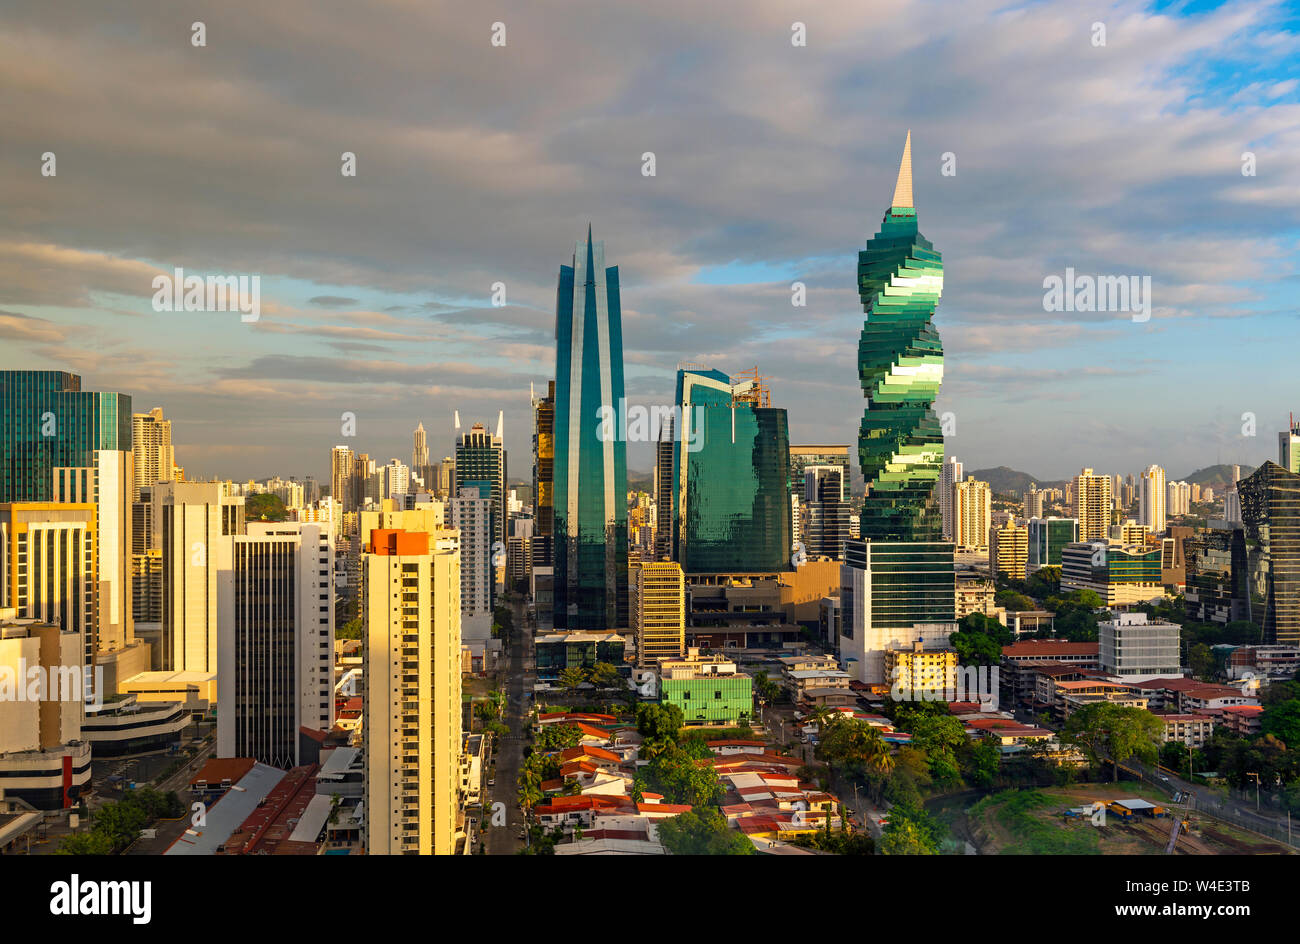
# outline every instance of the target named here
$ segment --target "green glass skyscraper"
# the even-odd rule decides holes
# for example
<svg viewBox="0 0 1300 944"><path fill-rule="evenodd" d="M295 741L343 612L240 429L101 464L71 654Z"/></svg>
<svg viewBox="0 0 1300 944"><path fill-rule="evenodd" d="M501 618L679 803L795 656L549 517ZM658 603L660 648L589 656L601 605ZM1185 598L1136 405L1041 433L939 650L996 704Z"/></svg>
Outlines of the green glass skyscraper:
<svg viewBox="0 0 1300 944"><path fill-rule="evenodd" d="M943 376L942 344L931 320L944 284L941 254L919 233L913 197L909 130L893 198L880 229L858 256L858 288L866 316L859 342L859 376L868 403L859 430L859 457L868 492L860 520L863 539L902 541L941 541L942 521L933 492L940 475L944 452L942 430L932 407Z"/></svg>
<svg viewBox="0 0 1300 944"><path fill-rule="evenodd" d="M769 406L767 389L757 376L734 380L720 371L703 368L678 370L676 402L681 409L682 434L673 443L673 486L674 556L687 574L768 573L791 570L791 543L788 428L786 410Z"/></svg>
<svg viewBox="0 0 1300 944"><path fill-rule="evenodd" d="M1261 626L1266 644L1300 646L1300 476L1268 460L1255 473L1237 483L1244 529L1248 567L1249 619Z"/></svg>
<svg viewBox="0 0 1300 944"><path fill-rule="evenodd" d="M628 626L627 500L626 445L621 435L605 436L603 419L623 406L624 388L618 267L605 267L603 243L592 241L590 226L586 243L578 243L571 265L560 268L557 292L556 323L557 353L554 413L554 621L556 628L598 630Z"/></svg>
<svg viewBox="0 0 1300 944"><path fill-rule="evenodd" d="M58 371L0 370L0 502L54 501L53 469L63 467L93 467L95 450L132 451L132 404L130 395L82 391L80 375Z"/></svg>

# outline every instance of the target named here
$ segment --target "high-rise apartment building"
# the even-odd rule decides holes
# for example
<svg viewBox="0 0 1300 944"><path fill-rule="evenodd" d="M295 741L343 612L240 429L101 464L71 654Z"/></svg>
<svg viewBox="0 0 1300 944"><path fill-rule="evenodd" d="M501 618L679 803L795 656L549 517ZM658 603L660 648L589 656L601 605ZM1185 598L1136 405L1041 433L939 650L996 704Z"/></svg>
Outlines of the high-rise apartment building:
<svg viewBox="0 0 1300 944"><path fill-rule="evenodd" d="M966 480L954 486L952 500L953 526L953 539L957 546L966 549L981 549L987 547L989 530L992 525L991 498L991 489L988 483L975 480L973 476L968 476Z"/></svg>
<svg viewBox="0 0 1300 944"><path fill-rule="evenodd" d="M490 638L493 618L493 599L492 500L472 484L461 489L459 494L448 502L449 527L459 532L461 591L461 637L463 641L476 643L480 646Z"/></svg>
<svg viewBox="0 0 1300 944"><path fill-rule="evenodd" d="M132 444L134 471L131 500L140 501L140 488L147 488L163 481L173 481L176 477L176 466L172 435L172 422L164 418L163 411L159 406L146 413L132 413Z"/></svg>
<svg viewBox="0 0 1300 944"><path fill-rule="evenodd" d="M570 265L561 266L557 285L555 421L554 574L553 619L556 629L601 630L628 626L627 549L627 478L625 437L604 435L603 417L616 416L625 395L618 266L606 267L603 243L593 241L590 226L585 245L578 242Z"/></svg>
<svg viewBox="0 0 1300 944"><path fill-rule="evenodd" d="M256 522L247 524L247 534L236 534L221 539L230 545L217 576L218 651L217 757L250 757L269 765L286 769L304 763L300 750L300 728L323 732L333 728L333 633L334 615L333 566L334 548L329 529L317 524Z"/></svg>
<svg viewBox="0 0 1300 944"><path fill-rule="evenodd" d="M941 470L936 495L941 515L944 540L955 541L955 516L953 504L954 489L962 480L963 465L955 456L947 456L944 461Z"/></svg>
<svg viewBox="0 0 1300 944"><path fill-rule="evenodd" d="M1001 574L1011 579L1024 579L1028 560L1029 531L1027 527L1016 525L1014 521L1009 521L1000 527L990 528L988 539L990 570L994 577Z"/></svg>
<svg viewBox="0 0 1300 944"><path fill-rule="evenodd" d="M789 570L792 548L790 517L788 432L786 410L771 407L769 390L757 375L734 379L719 371L701 367L685 367L678 369L676 402L681 410L683 433L674 443L674 526L676 535L674 557L688 575L734 573L768 573Z"/></svg>
<svg viewBox="0 0 1300 944"><path fill-rule="evenodd" d="M1250 600L1250 619L1262 627L1266 644L1300 646L1300 475L1267 460L1256 472L1239 482L1237 488L1245 534Z"/></svg>
<svg viewBox="0 0 1300 944"><path fill-rule="evenodd" d="M1166 528L1167 505L1166 488L1166 478L1164 470L1159 465L1150 465L1141 473L1139 481L1139 523L1151 529L1154 534L1162 534Z"/></svg>
<svg viewBox="0 0 1300 944"><path fill-rule="evenodd" d="M1035 483L1031 483L1023 498L1023 515L1026 520L1038 517L1043 517L1045 491L1038 489Z"/></svg>
<svg viewBox="0 0 1300 944"><path fill-rule="evenodd" d="M382 498L400 499L411 490L410 469L396 458L392 458L382 468L383 485L382 490Z"/></svg>
<svg viewBox="0 0 1300 944"><path fill-rule="evenodd" d="M1166 487L1166 507L1168 516L1185 516L1190 513L1191 497L1191 486L1186 481L1180 482L1169 482Z"/></svg>
<svg viewBox="0 0 1300 944"><path fill-rule="evenodd" d="M454 854L462 735L459 549L455 534L374 530L363 555L363 587L361 609L364 636L363 657L365 843L369 855Z"/></svg>
<svg viewBox="0 0 1300 944"><path fill-rule="evenodd" d="M1112 481L1110 476L1097 474L1090 468L1085 468L1073 479L1073 490L1075 518L1078 522L1080 541L1106 540L1111 522L1113 504L1112 495Z"/></svg>
<svg viewBox="0 0 1300 944"><path fill-rule="evenodd" d="M846 444L815 444L793 445L789 446L790 456L790 488L792 503L792 541L802 543L802 505L806 484L805 469L810 466L832 466L841 469L842 499L847 504L850 498L851 467L850 460L850 446Z"/></svg>
<svg viewBox="0 0 1300 944"><path fill-rule="evenodd" d="M338 503L344 512L356 511L354 478L356 457L349 446L335 446L331 452L331 497Z"/></svg>
<svg viewBox="0 0 1300 944"><path fill-rule="evenodd" d="M630 565L630 587L632 627L637 646L637 661L640 668L653 668L661 658L681 659L685 654L685 577L680 565L672 561L645 561Z"/></svg>

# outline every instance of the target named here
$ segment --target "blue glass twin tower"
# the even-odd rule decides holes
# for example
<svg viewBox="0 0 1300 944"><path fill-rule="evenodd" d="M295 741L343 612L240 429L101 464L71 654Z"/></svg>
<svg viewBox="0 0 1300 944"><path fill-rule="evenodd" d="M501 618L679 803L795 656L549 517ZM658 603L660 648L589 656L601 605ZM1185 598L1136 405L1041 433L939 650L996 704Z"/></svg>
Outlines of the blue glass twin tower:
<svg viewBox="0 0 1300 944"><path fill-rule="evenodd" d="M618 267L605 267L603 242L593 242L590 227L585 244L578 242L571 266L561 266L557 291L556 318L557 353L555 395L554 516L554 622L557 629L601 630L628 626L627 491L626 446L622 438L601 436L603 411L617 410L624 395L620 297Z"/></svg>

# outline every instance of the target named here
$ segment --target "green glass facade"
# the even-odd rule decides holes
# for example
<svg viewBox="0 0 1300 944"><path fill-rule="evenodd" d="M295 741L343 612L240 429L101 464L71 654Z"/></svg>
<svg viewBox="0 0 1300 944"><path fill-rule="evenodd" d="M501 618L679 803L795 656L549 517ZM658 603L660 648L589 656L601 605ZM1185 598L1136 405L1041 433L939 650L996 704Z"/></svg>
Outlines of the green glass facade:
<svg viewBox="0 0 1300 944"><path fill-rule="evenodd" d="M755 395L756 381L734 382L720 370L684 369L677 372L677 400L687 432L674 441L673 482L674 557L687 574L770 573L790 570L792 535L789 483L789 442L786 410L758 405L743 398Z"/></svg>
<svg viewBox="0 0 1300 944"><path fill-rule="evenodd" d="M859 254L857 287L866 316L858 347L859 376L867 402L859 430L859 461L868 488L859 531L863 538L896 541L937 541L942 539L942 521L933 493L940 474L944 454L941 424L932 407L942 380L943 364L942 344L931 321L944 284L941 254L919 233L915 208L908 206L890 206L879 231ZM910 199L910 136L896 200L905 174Z"/></svg>
<svg viewBox="0 0 1300 944"><path fill-rule="evenodd" d="M749 721L753 713L753 698L752 679L748 675L738 674L730 676L714 676L692 679L663 679L660 684L660 697L663 704L675 705L681 708L686 725L698 724L731 726Z"/></svg>
<svg viewBox="0 0 1300 944"><path fill-rule="evenodd" d="M591 670L599 661L622 667L625 661L625 643L622 639L610 640L582 639L570 636L538 637L535 646L538 679L557 680L565 669L575 667Z"/></svg>
<svg viewBox="0 0 1300 944"><path fill-rule="evenodd" d="M1249 602L1247 588L1247 555L1243 529L1238 527L1204 530L1184 541L1186 574L1185 583L1185 598L1188 618L1194 621L1226 623L1249 618Z"/></svg>
<svg viewBox="0 0 1300 944"><path fill-rule="evenodd" d="M0 372L0 502L50 501L53 497L53 469L60 467L93 467L95 450L132 450L132 403L130 395L81 391L81 377L68 372L7 370Z"/></svg>
<svg viewBox="0 0 1300 944"><path fill-rule="evenodd" d="M1060 566L1062 562L1062 550L1066 545L1078 541L1078 522L1076 518L1031 518L1028 523L1027 571L1031 573L1047 566Z"/></svg>
<svg viewBox="0 0 1300 944"><path fill-rule="evenodd" d="M1281 645L1300 645L1300 475L1291 472L1268 460L1253 474L1237 483L1245 534L1250 612L1249 619L1260 625L1267 643Z"/></svg>
<svg viewBox="0 0 1300 944"><path fill-rule="evenodd" d="M619 437L602 437L604 411L617 411L624 396L619 279L617 266L605 268L603 243L593 243L590 230L585 244L578 243L571 266L561 266L558 283L556 317L557 356L554 413L554 625L559 628L591 630L628 626L626 443Z"/></svg>

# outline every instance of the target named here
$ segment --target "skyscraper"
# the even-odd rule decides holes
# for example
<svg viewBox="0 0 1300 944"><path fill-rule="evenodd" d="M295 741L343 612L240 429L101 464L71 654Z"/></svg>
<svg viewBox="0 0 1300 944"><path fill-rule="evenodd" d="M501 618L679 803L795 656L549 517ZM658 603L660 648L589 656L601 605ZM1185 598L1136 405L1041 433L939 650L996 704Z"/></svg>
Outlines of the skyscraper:
<svg viewBox="0 0 1300 944"><path fill-rule="evenodd" d="M637 643L637 663L642 668L653 668L661 658L680 658L685 655L685 579L680 565L670 561L647 561L631 564L631 603L632 627Z"/></svg>
<svg viewBox="0 0 1300 944"><path fill-rule="evenodd" d="M942 537L942 522L933 493L943 462L944 446L940 423L932 408L943 374L942 344L931 320L944 285L941 254L919 233L913 199L910 135L909 130L891 205L877 233L858 256L858 289L866 317L859 341L858 358L861 385L868 402L859 431L859 459L868 490L860 525L863 539L901 541L939 541Z"/></svg>
<svg viewBox="0 0 1300 944"><path fill-rule="evenodd" d="M469 484L448 502L450 527L459 533L461 587L461 637L463 643L472 644L480 655L486 641L492 637L494 572L492 548L492 501L475 486Z"/></svg>
<svg viewBox="0 0 1300 944"><path fill-rule="evenodd" d="M94 453L98 450L129 451L132 447L131 397L123 394L82 391L80 375L56 371L0 370L0 502L47 502L53 500L54 468L87 468L95 466Z"/></svg>
<svg viewBox="0 0 1300 944"><path fill-rule="evenodd" d="M670 421L660 432L660 436L655 445L655 462L653 482L655 506L654 559L660 561L671 558L673 542L672 513L673 501L673 444L674 430Z"/></svg>
<svg viewBox="0 0 1300 944"><path fill-rule="evenodd" d="M1085 468L1073 480L1074 492L1075 517L1078 522L1078 540L1082 542L1096 540L1105 541L1108 537L1113 502L1111 491L1112 481L1110 476L1095 474L1092 468Z"/></svg>
<svg viewBox="0 0 1300 944"><path fill-rule="evenodd" d="M1300 473L1300 423L1296 422L1293 413L1289 418L1288 429L1279 433L1279 465L1284 469L1293 473Z"/></svg>
<svg viewBox="0 0 1300 944"><path fill-rule="evenodd" d="M995 578L1001 573L1011 579L1019 580L1025 578L1028 555L1028 531L1026 527L1016 525L1014 521L1009 521L1000 527L990 529L988 538L990 571Z"/></svg>
<svg viewBox="0 0 1300 944"><path fill-rule="evenodd" d="M1045 492L1037 488L1036 483L1031 483L1023 498L1023 514L1026 520L1043 516Z"/></svg>
<svg viewBox="0 0 1300 944"><path fill-rule="evenodd" d="M1064 547L1079 540L1079 526L1077 520L1072 518L1049 517L1030 519L1027 525L1028 539L1026 577L1044 567L1062 565L1062 552Z"/></svg>
<svg viewBox="0 0 1300 944"><path fill-rule="evenodd" d="M561 266L557 285L554 483L554 624L562 629L604 629L628 626L626 441L619 435L606 436L602 418L616 413L625 398L618 267L606 267L603 242L593 242L590 226L586 242L577 244L571 265Z"/></svg>
<svg viewBox="0 0 1300 944"><path fill-rule="evenodd" d="M354 466L357 458L349 446L334 446L331 452L331 497L339 504L342 512L356 511L354 479Z"/></svg>
<svg viewBox="0 0 1300 944"><path fill-rule="evenodd" d="M961 548L976 549L987 547L989 530L992 524L991 507L991 488L987 482L978 481L971 475L963 482L959 482L954 486L952 498L953 526L952 540Z"/></svg>
<svg viewBox="0 0 1300 944"><path fill-rule="evenodd" d="M849 506L847 500L846 470L841 465L807 465L803 470L801 538L808 558L824 557L842 561L844 544L849 537Z"/></svg>
<svg viewBox="0 0 1300 944"><path fill-rule="evenodd" d="M422 476L424 468L429 464L429 453L427 445L426 432L421 421L414 432L413 437L412 469ZM430 484L426 482L426 487L431 489Z"/></svg>
<svg viewBox="0 0 1300 944"><path fill-rule="evenodd" d="M506 498L507 457L503 444L503 420L499 415L496 434L489 433L485 426L477 423L455 443L455 487L454 496L459 497L466 486L477 489L480 495L491 502L490 543L505 548L507 515Z"/></svg>
<svg viewBox="0 0 1300 944"><path fill-rule="evenodd" d="M948 456L943 463L937 488L937 496L942 522L942 535L945 540L955 540L953 500L953 490L962 479L963 465L955 456Z"/></svg>
<svg viewBox="0 0 1300 944"><path fill-rule="evenodd" d="M676 535L674 558L687 574L770 573L791 570L792 540L790 520L788 428L786 410L771 407L769 390L758 376L732 378L719 371L701 367L684 367L678 370L676 401L681 410L683 434L674 441L674 524Z"/></svg>
<svg viewBox="0 0 1300 944"><path fill-rule="evenodd" d="M547 396L533 399L534 422L533 443L533 482L534 528L530 548L532 566L551 567L553 561L554 513L555 409L555 381L549 381Z"/></svg>
<svg viewBox="0 0 1300 944"><path fill-rule="evenodd" d="M131 501L139 501L140 488L147 488L160 482L174 480L176 467L172 436L172 422L163 418L163 410L158 406L146 413L132 413L134 479Z"/></svg>
<svg viewBox="0 0 1300 944"><path fill-rule="evenodd" d="M1300 475L1267 460L1256 472L1239 482L1237 488L1245 534L1249 576L1250 619L1262 627L1266 644L1300 646Z"/></svg>
<svg viewBox="0 0 1300 944"><path fill-rule="evenodd" d="M943 540L943 521L934 493L942 470L944 454L942 430L932 407L943 376L942 344L931 320L943 287L942 257L919 232L912 191L910 131L906 140L893 198L878 232L858 256L858 289L866 317L858 347L859 377L868 402L859 430L859 457L867 492L860 521L861 540L848 540L841 572L841 611L839 649L847 670L862 682L884 683L884 651L890 647L945 642L954 629L956 586L953 543Z"/></svg>
<svg viewBox="0 0 1300 944"><path fill-rule="evenodd" d="M1152 533L1157 535L1163 533L1166 527L1166 485L1164 469L1157 465L1150 465L1142 472L1139 481L1139 523L1151 529Z"/></svg>
<svg viewBox="0 0 1300 944"><path fill-rule="evenodd" d="M254 522L247 525L248 533L224 538L231 546L218 573L218 671L220 694L217 705L217 757L253 757L263 763L285 769L301 764L299 728L325 732L333 726L333 542L328 528L318 524Z"/></svg>
<svg viewBox="0 0 1300 944"><path fill-rule="evenodd" d="M456 535L448 532L425 533L383 529L372 531L363 558L363 592L360 612L363 623L364 748L365 845L369 854L452 854L455 850L462 728L459 552Z"/></svg>

